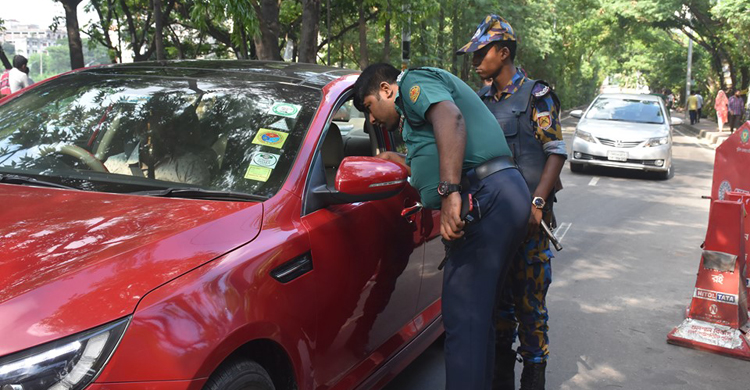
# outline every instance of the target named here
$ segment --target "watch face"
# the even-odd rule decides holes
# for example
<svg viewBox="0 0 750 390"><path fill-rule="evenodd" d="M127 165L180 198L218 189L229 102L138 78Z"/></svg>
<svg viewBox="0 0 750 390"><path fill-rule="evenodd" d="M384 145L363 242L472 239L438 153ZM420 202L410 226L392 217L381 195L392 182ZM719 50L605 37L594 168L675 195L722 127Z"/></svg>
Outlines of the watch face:
<svg viewBox="0 0 750 390"><path fill-rule="evenodd" d="M538 197L533 199L533 203L537 208L541 208L543 207L545 202L544 201L542 198Z"/></svg>
<svg viewBox="0 0 750 390"><path fill-rule="evenodd" d="M447 183L443 182L441 182L438 184L437 191L439 195L444 195L447 191Z"/></svg>

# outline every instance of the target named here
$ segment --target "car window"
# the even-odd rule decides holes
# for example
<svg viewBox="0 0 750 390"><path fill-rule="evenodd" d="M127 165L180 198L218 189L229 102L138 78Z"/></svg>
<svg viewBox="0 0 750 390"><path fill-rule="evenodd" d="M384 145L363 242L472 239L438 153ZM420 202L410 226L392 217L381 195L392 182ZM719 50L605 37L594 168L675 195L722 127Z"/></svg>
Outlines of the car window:
<svg viewBox="0 0 750 390"><path fill-rule="evenodd" d="M664 124L664 116L658 101L650 100L644 100L636 98L631 99L627 99L611 97L599 97L593 104L586 115L587 119L622 121L643 123Z"/></svg>
<svg viewBox="0 0 750 390"><path fill-rule="evenodd" d="M263 81L256 82L220 75L207 80L183 77L101 74L82 72L61 77L32 89L0 106L0 172L43 176L45 180L74 183L81 188L100 191L127 192L148 188L193 187L214 190L242 192L269 198L281 187L294 161L321 98L321 90L281 82Z"/></svg>

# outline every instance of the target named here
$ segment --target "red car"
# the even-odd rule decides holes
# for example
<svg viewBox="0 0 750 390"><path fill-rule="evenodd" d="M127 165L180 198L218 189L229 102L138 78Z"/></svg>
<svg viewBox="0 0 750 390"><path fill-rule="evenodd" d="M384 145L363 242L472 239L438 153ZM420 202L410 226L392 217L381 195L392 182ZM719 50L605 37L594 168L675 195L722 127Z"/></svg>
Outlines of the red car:
<svg viewBox="0 0 750 390"><path fill-rule="evenodd" d="M374 129L351 104L352 86L357 76L350 71L305 64L229 61L191 61L108 66L77 71L32 86L0 102L0 390L117 389L366 389L382 387L442 333L440 306L442 273L436 269L443 256L437 212L422 208L402 166L372 157L383 150L398 150L404 146L398 135Z"/></svg>

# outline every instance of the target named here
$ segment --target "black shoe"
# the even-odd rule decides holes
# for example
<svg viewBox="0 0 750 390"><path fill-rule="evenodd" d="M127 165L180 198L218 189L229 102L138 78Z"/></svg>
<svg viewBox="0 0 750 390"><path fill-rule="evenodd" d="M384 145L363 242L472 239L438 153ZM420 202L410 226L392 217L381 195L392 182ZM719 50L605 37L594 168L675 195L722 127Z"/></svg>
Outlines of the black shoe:
<svg viewBox="0 0 750 390"><path fill-rule="evenodd" d="M497 350L496 352L494 368L492 390L515 390L515 372L516 352L512 349L504 349L502 350Z"/></svg>
<svg viewBox="0 0 750 390"><path fill-rule="evenodd" d="M524 367L522 373L520 390L544 390L545 386L545 380L546 362L540 363L528 363L524 362Z"/></svg>

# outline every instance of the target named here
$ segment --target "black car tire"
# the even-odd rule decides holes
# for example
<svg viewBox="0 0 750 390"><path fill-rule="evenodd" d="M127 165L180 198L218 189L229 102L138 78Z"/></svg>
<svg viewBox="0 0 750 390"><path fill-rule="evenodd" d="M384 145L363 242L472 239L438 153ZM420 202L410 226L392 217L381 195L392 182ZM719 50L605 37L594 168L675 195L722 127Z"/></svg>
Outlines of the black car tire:
<svg viewBox="0 0 750 390"><path fill-rule="evenodd" d="M576 163L570 162L570 168L571 172L579 173L584 171L584 165L580 163Z"/></svg>
<svg viewBox="0 0 750 390"><path fill-rule="evenodd" d="M673 167L671 164L669 168L667 171L662 172L658 172L658 174L657 178L660 180L669 180L672 176L673 178Z"/></svg>
<svg viewBox="0 0 750 390"><path fill-rule="evenodd" d="M213 373L204 387L204 390L275 390L272 380L264 368L257 363L253 361L245 359L233 359L224 363Z"/></svg>

